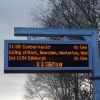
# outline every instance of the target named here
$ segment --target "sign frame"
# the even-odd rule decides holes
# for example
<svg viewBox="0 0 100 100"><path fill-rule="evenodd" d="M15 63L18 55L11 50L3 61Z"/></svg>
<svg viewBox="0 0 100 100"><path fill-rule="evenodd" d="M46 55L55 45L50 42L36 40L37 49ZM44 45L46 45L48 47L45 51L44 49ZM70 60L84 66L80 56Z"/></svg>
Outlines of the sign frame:
<svg viewBox="0 0 100 100"><path fill-rule="evenodd" d="M47 73L48 72L89 72L93 70L92 59L92 48L91 44L92 45L90 41L79 41L81 40L71 41L72 42L68 41L54 40L50 41L46 40L46 41L41 40L43 41L39 40L27 40L29 41L25 40L5 40L4 43L5 47L4 45L4 72L7 73L34 73L39 72L39 73L43 72ZM89 66L87 67L88 66L84 67L52 67L54 68L48 67L16 67L12 66L14 67L9 67L8 64L8 44L11 43L23 44L22 43L28 44L32 44L30 43L35 44L88 44L89 60Z"/></svg>

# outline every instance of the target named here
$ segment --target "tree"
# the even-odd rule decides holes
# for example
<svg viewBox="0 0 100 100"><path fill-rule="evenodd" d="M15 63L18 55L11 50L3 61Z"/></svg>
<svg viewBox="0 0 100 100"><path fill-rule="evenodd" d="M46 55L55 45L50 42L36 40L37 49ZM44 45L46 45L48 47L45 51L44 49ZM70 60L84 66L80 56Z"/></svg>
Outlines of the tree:
<svg viewBox="0 0 100 100"><path fill-rule="evenodd" d="M54 27L52 28L56 27L59 28L57 27L67 28L65 27L74 28L96 28L97 30L98 26L99 23L97 22L100 22L100 11L98 8L97 10L98 0L47 0L49 1L49 5L50 5L47 12L46 10L40 12L38 13L42 13L40 15L36 15L36 11L34 15L34 11L32 14L33 14L33 19L37 20L42 23L43 26L46 27Z"/></svg>
<svg viewBox="0 0 100 100"><path fill-rule="evenodd" d="M93 98L92 91L93 87L92 84L92 80L88 79L91 77L91 73L65 73L63 74L59 73L53 74L55 73L49 74L49 73L47 74L37 74L35 78L34 79L34 75L28 75L27 81L26 84L26 93L25 98L27 98L27 100L37 100L37 98L40 100L45 100L48 98L52 100L92 100ZM49 8L48 12L44 11L41 12L41 15L37 16L35 16L36 12L33 17L33 18L37 18L35 19L40 21L43 26L49 28L53 27L68 28L94 28L98 29L99 27L100 17L99 10L96 9L98 2L97 0L49 0ZM69 39L83 39L85 38L81 37L70 36ZM52 38L54 39L58 39L58 37L56 38Z"/></svg>
<svg viewBox="0 0 100 100"><path fill-rule="evenodd" d="M26 98L28 98L25 100L92 100L92 90L91 86L92 86L91 82L93 81L89 80L90 75L89 73L85 74L69 73L71 74L65 73L66 74L56 73L57 74L53 73L52 74L48 73L46 74L37 74L37 75L34 79L34 74L30 74L26 77L28 77L26 83L26 93L27 93L25 97ZM47 98L49 99L46 99Z"/></svg>

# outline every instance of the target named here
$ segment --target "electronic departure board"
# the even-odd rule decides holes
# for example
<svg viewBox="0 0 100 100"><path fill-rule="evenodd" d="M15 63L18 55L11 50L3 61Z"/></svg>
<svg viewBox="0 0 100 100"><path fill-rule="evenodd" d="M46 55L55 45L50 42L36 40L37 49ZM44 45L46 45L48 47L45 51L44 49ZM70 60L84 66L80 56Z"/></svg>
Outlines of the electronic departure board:
<svg viewBox="0 0 100 100"><path fill-rule="evenodd" d="M90 66L90 51L89 44L87 42L79 43L78 42L72 43L65 43L55 42L57 43L51 42L53 43L45 42L41 43L37 42L31 42L23 41L25 42L18 40L20 41L11 41L6 43L5 49L7 50L6 55L7 63L7 67L11 68L15 68L15 67L19 68L26 67L39 68L37 67L46 68L62 68L70 67L84 68L82 67L89 68Z"/></svg>

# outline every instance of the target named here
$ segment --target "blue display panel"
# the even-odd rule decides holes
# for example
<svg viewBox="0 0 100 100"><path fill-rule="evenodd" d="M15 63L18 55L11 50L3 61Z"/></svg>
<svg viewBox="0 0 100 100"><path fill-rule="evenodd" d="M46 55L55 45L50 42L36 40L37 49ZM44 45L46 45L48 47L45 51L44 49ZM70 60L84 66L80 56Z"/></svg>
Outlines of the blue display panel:
<svg viewBox="0 0 100 100"><path fill-rule="evenodd" d="M5 40L4 63L4 72L7 73L11 72L11 73L15 72L17 73L24 72L22 73L33 72L61 72L74 71L72 72L81 71L91 71L92 69L92 62L91 45L89 42L83 41L73 41L65 43L67 42L65 41L36 41L18 40Z"/></svg>

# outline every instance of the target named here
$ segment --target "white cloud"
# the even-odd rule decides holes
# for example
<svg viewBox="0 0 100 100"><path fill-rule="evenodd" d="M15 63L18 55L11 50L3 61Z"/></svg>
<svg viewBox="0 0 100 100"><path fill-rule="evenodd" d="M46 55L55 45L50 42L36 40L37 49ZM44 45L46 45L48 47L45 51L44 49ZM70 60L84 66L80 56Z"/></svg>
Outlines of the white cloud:
<svg viewBox="0 0 100 100"><path fill-rule="evenodd" d="M25 80L26 78L24 74L22 75L18 74L20 75L16 74L18 75L11 74L7 74L3 75L5 74L0 74L0 98L3 100L22 100L24 93L24 88Z"/></svg>

